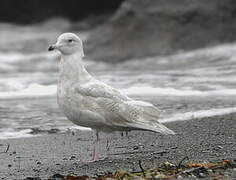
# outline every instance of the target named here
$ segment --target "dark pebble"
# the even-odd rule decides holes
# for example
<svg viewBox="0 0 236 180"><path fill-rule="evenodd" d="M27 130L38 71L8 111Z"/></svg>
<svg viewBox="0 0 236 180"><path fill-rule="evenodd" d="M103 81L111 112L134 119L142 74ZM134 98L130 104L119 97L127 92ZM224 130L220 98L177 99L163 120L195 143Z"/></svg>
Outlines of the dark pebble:
<svg viewBox="0 0 236 180"><path fill-rule="evenodd" d="M64 180L64 176L60 174L56 173L58 174L55 174L48 179L52 180Z"/></svg>
<svg viewBox="0 0 236 180"><path fill-rule="evenodd" d="M70 160L74 160L76 157L77 156L72 156L71 155Z"/></svg>
<svg viewBox="0 0 236 180"><path fill-rule="evenodd" d="M41 178L37 177L28 177L24 179L22 180L41 180Z"/></svg>

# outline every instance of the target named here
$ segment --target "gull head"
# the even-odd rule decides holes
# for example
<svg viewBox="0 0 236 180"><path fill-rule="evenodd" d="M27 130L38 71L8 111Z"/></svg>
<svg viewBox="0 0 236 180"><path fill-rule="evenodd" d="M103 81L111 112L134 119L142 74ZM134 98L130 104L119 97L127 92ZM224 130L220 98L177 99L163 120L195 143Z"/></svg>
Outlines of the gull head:
<svg viewBox="0 0 236 180"><path fill-rule="evenodd" d="M72 33L63 33L57 38L57 42L49 47L48 50L50 51L57 50L63 55L71 55L76 53L76 54L80 53L79 54L82 58L84 55L83 49L83 45L81 40L76 34Z"/></svg>

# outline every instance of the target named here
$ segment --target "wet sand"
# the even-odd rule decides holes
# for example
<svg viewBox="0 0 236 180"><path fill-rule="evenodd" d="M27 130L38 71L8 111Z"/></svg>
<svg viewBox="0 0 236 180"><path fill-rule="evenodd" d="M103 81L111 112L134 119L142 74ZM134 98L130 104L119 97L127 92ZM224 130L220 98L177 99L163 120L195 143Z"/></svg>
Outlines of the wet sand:
<svg viewBox="0 0 236 180"><path fill-rule="evenodd" d="M113 171L121 169L134 170L139 170L138 161L142 160L144 168L152 167L166 161L177 163L187 155L190 161L206 161L228 159L232 159L236 157L236 114L187 121L167 123L166 125L178 134L174 136L170 135L166 136L150 132L136 131L129 133L128 137L122 136L118 133L114 134L102 134L100 138L110 137L109 151L106 151L106 141L101 140L100 150L103 160L96 162L89 163L85 162L91 159L92 149L94 134L92 131L81 131L69 132L58 134L45 135L37 137L5 140L1 140L0 143L1 152L5 151L8 143L10 146L8 152L0 154L0 177L3 179L23 179L27 177L34 177L47 178L55 173L59 173L63 175L73 174L78 175L86 174L91 175L103 174L104 172Z"/></svg>

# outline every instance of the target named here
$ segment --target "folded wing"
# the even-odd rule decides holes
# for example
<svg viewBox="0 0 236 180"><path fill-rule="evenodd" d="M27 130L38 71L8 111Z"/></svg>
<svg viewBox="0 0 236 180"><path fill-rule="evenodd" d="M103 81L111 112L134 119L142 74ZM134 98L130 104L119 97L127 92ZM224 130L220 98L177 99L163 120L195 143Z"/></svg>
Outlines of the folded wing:
<svg viewBox="0 0 236 180"><path fill-rule="evenodd" d="M108 116L106 118L109 124L112 125L122 127L128 127L140 129L148 130L165 134L175 134L174 132L166 127L160 123L158 121L160 115L160 111L156 107L149 103L141 101L136 101L123 94L119 91L99 81L89 82L83 85L76 85L76 92L84 96L91 100L92 98L93 103L96 103L96 107L98 107L97 112L104 116ZM93 112L94 110L92 107L91 109Z"/></svg>

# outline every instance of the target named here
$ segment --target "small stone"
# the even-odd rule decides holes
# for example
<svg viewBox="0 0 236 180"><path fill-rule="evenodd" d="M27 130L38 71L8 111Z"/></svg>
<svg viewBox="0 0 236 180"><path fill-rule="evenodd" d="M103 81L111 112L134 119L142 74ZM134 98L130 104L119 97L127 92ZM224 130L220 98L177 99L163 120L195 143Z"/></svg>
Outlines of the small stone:
<svg viewBox="0 0 236 180"><path fill-rule="evenodd" d="M211 169L207 169L208 172L211 173L214 171Z"/></svg>
<svg viewBox="0 0 236 180"><path fill-rule="evenodd" d="M49 134L54 134L59 132L59 129L53 128L49 130L48 131Z"/></svg>
<svg viewBox="0 0 236 180"><path fill-rule="evenodd" d="M11 167L13 166L10 164L8 164L9 169Z"/></svg>
<svg viewBox="0 0 236 180"><path fill-rule="evenodd" d="M164 178L165 177L161 174L158 174L154 176L154 179L157 180Z"/></svg>
<svg viewBox="0 0 236 180"><path fill-rule="evenodd" d="M183 179L183 176L179 175L178 174L177 179Z"/></svg>
<svg viewBox="0 0 236 180"><path fill-rule="evenodd" d="M206 177L207 176L203 173L199 173L199 177L202 178Z"/></svg>

